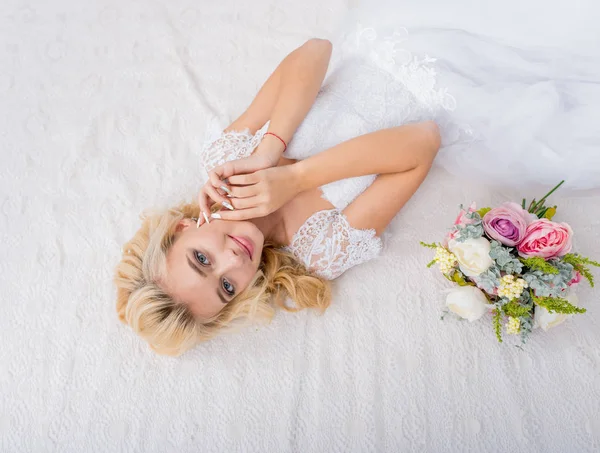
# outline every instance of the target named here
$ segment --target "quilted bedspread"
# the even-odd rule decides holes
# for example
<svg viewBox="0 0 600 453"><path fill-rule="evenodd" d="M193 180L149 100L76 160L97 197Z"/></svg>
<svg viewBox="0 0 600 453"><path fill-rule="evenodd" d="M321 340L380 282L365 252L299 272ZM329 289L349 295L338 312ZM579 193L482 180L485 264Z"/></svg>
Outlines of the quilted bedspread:
<svg viewBox="0 0 600 453"><path fill-rule="evenodd" d="M436 271L424 268L431 256L417 241L438 241L455 216L458 204L475 200L487 204L540 195L545 188L487 187L436 168L389 228L382 257L349 271L334 283L334 303L325 315L279 313L272 322L218 338L176 359L157 356L117 319L112 274L124 242L133 235L145 207L166 207L193 197L201 183L197 161L208 115L232 119L243 109L278 62L292 49L313 36L328 37L351 4L342 0L274 1L201 0L143 1L3 0L0 6L0 330L0 452L356 452L591 452L600 450L600 300L598 291L582 285L578 297L589 311L546 333L538 329L522 351L511 338L498 345L488 318L473 324L449 316L440 321L446 283ZM576 247L590 256L600 257L600 192L564 191L555 195L560 219L569 221L576 233Z"/></svg>

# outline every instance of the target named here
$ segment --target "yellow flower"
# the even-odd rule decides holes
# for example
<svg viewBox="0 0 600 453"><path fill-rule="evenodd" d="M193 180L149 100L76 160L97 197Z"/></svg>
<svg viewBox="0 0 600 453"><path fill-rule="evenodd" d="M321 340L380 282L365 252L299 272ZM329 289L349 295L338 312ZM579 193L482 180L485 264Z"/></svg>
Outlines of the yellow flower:
<svg viewBox="0 0 600 453"><path fill-rule="evenodd" d="M501 278L501 282L498 291L498 296L502 297L506 297L510 301L511 301L520 297L524 289L528 287L527 282L523 279L520 278L516 279L514 275L506 275Z"/></svg>
<svg viewBox="0 0 600 453"><path fill-rule="evenodd" d="M520 329L520 322L519 318L509 317L509 319L505 326L507 334L513 334L515 335L519 333Z"/></svg>
<svg viewBox="0 0 600 453"><path fill-rule="evenodd" d="M438 246L436 249L436 253L434 259L439 264L440 270L443 274L449 273L455 266L457 262L456 256L443 247Z"/></svg>

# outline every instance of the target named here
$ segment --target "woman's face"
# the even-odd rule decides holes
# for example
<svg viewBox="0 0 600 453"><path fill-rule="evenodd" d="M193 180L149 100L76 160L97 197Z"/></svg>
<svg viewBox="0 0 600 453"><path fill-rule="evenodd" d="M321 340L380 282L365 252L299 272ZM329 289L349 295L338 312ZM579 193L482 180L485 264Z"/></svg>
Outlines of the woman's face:
<svg viewBox="0 0 600 453"><path fill-rule="evenodd" d="M222 310L228 302L248 286L256 273L260 263L264 239L262 232L252 223L247 221L228 221L215 219L196 228L195 222L185 218L178 225L174 243L167 254L167 276L163 287L172 297L187 304L195 316L201 318L210 318Z"/></svg>

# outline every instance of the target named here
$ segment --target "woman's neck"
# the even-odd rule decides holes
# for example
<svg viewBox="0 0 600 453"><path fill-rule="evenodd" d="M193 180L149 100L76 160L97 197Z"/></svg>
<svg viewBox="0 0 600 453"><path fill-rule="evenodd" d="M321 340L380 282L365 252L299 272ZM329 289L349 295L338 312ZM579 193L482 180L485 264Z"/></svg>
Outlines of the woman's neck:
<svg viewBox="0 0 600 453"><path fill-rule="evenodd" d="M263 234L265 238L265 242L270 241L278 244L285 245L287 240L285 236L285 226L283 214L281 209L280 209L264 217L249 220L256 225Z"/></svg>

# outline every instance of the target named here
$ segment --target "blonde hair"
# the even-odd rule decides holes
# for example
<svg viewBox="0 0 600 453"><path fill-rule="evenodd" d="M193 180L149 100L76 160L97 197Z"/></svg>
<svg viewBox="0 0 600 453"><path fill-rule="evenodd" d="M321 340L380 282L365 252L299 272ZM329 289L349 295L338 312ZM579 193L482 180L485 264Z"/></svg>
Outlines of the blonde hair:
<svg viewBox="0 0 600 453"><path fill-rule="evenodd" d="M143 224L132 239L123 246L123 256L117 266L114 280L117 287L117 310L120 320L131 327L134 331L149 343L150 347L159 353L169 355L179 355L203 341L209 340L222 331L231 329L243 323L261 320L268 321L273 317L276 307L293 312L312 307L322 313L329 306L331 298L329 282L312 274L290 254L270 243L265 244L259 268L250 285L230 302L213 319L201 320L194 317L186 304L175 300L157 284L166 274L166 255L174 241L177 226L182 219L196 217L200 214L198 204L184 204L164 212L146 213L141 216ZM286 304L287 296L296 304L293 308Z"/></svg>

